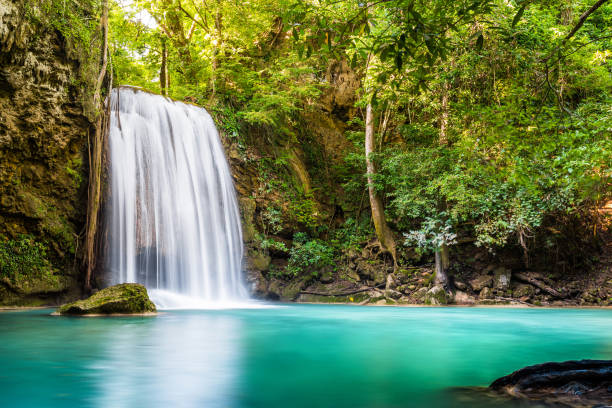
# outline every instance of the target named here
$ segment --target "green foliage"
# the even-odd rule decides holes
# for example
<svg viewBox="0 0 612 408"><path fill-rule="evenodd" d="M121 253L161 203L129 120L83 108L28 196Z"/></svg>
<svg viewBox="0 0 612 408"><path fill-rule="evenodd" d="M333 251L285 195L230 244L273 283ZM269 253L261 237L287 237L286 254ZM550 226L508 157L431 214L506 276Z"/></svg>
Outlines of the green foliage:
<svg viewBox="0 0 612 408"><path fill-rule="evenodd" d="M101 0L45 0L33 1L29 0L25 5L25 15L31 20L38 23L44 22L49 24L66 38L72 40L80 46L90 46L92 40L96 34L99 24L99 12L101 9Z"/></svg>
<svg viewBox="0 0 612 408"><path fill-rule="evenodd" d="M122 9L116 4L111 13L113 64L117 81L158 90L163 43L167 45L171 96L208 106L231 143L237 144L245 161L253 147L260 189L253 193L269 205L260 215L265 235L279 233L288 225L298 226L315 236L325 236L334 251L355 249L372 234L367 222L348 220L343 227L327 230L318 200L323 196L352 214L368 214L367 182L365 172L363 107L370 103L374 108L376 151L372 157L379 171L371 175L376 192L383 197L387 220L398 233L407 234L408 243L427 250L466 234L490 249L524 243L538 234L547 234L545 224L588 212L610 197L612 142L612 73L612 4L607 3L591 15L571 40L563 40L590 4L587 0L572 2L553 0L538 2L490 0L432 1L392 0L383 2L268 0L253 2L212 1L203 3L139 0ZM332 163L315 148L304 112L319 108L335 73L328 71L331 59L347 61L361 83L354 111L342 126L349 146L343 160ZM302 253L319 251L319 259L327 259L320 240L298 241L292 251L291 274L314 269ZM305 152L313 189L307 193L291 175L295 147ZM140 17L144 9L152 18L152 25Z"/></svg>
<svg viewBox="0 0 612 408"><path fill-rule="evenodd" d="M343 252L350 250L360 250L363 244L369 240L373 232L370 223L369 217L363 217L358 221L352 218L349 218L344 222L342 226L334 230L330 237L329 242L333 247Z"/></svg>
<svg viewBox="0 0 612 408"><path fill-rule="evenodd" d="M26 279L30 279L34 277L45 277L51 275L51 265L47 258L47 249L45 245L36 241L33 237L26 235L21 235L17 240L10 240L0 241L0 276L15 282L20 282Z"/></svg>
<svg viewBox="0 0 612 408"><path fill-rule="evenodd" d="M449 231L475 236L477 244L492 248L518 244L526 249L528 240L546 231L543 227L547 219L561 219L568 214L578 214L610 197L609 186L611 178L610 161L612 146L609 135L612 116L609 110L612 86L611 65L605 51L610 45L610 41L589 39L590 21L580 33L582 44L563 57L563 63L552 69L541 61L559 42L560 33L568 31L558 20L553 3L544 5L534 4L521 12L520 22L504 17L504 12L517 11L512 5L500 5L479 28L486 41L474 49L474 39L462 44L459 38L450 37L457 45L429 82L429 89L417 95L411 94L409 84L401 86L382 101L413 112L406 123L400 118L396 126L403 139L401 144L390 146L375 156L381 170L376 180L377 190L386 193L388 216L399 230L408 233L410 243L426 247L438 236L431 226L449 225ZM443 107L440 100L446 91L448 97L446 142L441 142L438 136ZM574 6L577 13L586 3Z"/></svg>
<svg viewBox="0 0 612 408"><path fill-rule="evenodd" d="M82 172L82 161L79 156L79 158L69 160L66 167L66 171L73 180L73 184L75 188L79 188L82 184L84 180Z"/></svg>
<svg viewBox="0 0 612 408"><path fill-rule="evenodd" d="M268 207L262 213L262 217L264 225L264 233L270 232L276 234L282 231L282 212L280 209L273 207Z"/></svg>
<svg viewBox="0 0 612 408"><path fill-rule="evenodd" d="M287 273L291 276L297 276L307 273L317 277L319 272L323 267L330 266L334 266L334 252L333 248L323 241L318 239L310 239L306 233L295 233L293 241L293 246L290 250L290 256L287 269Z"/></svg>
<svg viewBox="0 0 612 408"><path fill-rule="evenodd" d="M294 220L299 224L311 229L316 228L319 224L319 220L320 216L318 210L318 206L312 195L313 194L304 194L294 198L290 201L289 212Z"/></svg>
<svg viewBox="0 0 612 408"><path fill-rule="evenodd" d="M448 219L444 220L445 216L444 212L439 214L442 219L427 218L422 222L420 230L411 231L410 233L404 233L405 245L416 245L421 251L436 251L443 245L451 245L456 243L457 234L453 232L453 227L451 223Z"/></svg>
<svg viewBox="0 0 612 408"><path fill-rule="evenodd" d="M268 251L272 249L277 251L288 252L287 247L284 242L273 239L274 238L265 237L265 235L260 235L259 245L264 251Z"/></svg>

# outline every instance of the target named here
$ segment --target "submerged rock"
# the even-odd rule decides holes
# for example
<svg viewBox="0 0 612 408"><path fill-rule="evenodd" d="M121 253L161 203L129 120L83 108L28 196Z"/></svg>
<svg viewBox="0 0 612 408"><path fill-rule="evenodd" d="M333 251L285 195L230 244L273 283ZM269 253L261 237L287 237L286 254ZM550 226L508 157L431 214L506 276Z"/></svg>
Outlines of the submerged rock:
<svg viewBox="0 0 612 408"><path fill-rule="evenodd" d="M532 400L560 403L575 407L590 406L607 406L612 400L612 360L582 360L578 361L568 361L560 363L547 363L526 367L496 380L490 385L491 389L516 397Z"/></svg>
<svg viewBox="0 0 612 408"><path fill-rule="evenodd" d="M126 283L109 287L101 290L86 299L67 304L59 308L57 313L63 315L85 315L108 314L139 314L152 313L156 312L155 306L149 298L146 288L143 285L131 283Z"/></svg>

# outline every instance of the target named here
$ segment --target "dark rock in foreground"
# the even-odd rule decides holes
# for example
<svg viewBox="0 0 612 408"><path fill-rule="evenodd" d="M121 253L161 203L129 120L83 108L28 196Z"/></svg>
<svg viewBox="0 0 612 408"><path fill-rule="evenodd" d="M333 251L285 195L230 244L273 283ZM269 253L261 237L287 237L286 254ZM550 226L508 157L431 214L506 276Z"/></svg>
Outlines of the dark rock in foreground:
<svg viewBox="0 0 612 408"><path fill-rule="evenodd" d="M149 298L146 288L143 285L131 283L126 283L113 286L103 289L86 299L67 304L59 308L57 313L63 315L97 315L120 314L143 314L156 312L155 306Z"/></svg>
<svg viewBox="0 0 612 408"><path fill-rule="evenodd" d="M581 407L593 406L604 407L612 403L612 360L581 360L579 361L568 361L560 363L547 363L526 367L496 380L491 384L490 388L516 397L549 402L563 403L568 406Z"/></svg>

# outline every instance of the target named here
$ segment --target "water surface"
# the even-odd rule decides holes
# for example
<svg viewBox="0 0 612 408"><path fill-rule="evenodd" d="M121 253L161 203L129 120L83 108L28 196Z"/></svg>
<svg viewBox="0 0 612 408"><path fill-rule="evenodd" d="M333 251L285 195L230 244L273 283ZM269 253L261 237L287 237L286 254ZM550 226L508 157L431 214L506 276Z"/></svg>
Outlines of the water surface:
<svg viewBox="0 0 612 408"><path fill-rule="evenodd" d="M51 310L0 312L0 407L365 407L474 407L474 402L461 402L451 387L487 385L495 379L523 366L543 362L585 358L612 359L612 310L363 307L332 305L289 305L275 308L239 310L175 311L162 313L155 317L72 318L48 316ZM491 402L482 402L481 406L499 406Z"/></svg>

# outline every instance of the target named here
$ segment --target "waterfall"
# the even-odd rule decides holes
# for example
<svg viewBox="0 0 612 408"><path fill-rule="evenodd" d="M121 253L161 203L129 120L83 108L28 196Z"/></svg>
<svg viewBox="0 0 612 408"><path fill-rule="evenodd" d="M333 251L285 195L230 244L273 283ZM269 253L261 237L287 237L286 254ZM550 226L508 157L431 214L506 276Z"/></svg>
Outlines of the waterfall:
<svg viewBox="0 0 612 408"><path fill-rule="evenodd" d="M108 228L108 246L107 263L113 283L136 282L146 286L158 307L195 306L200 304L236 302L248 298L241 276L243 248L239 211L231 173L213 120L205 109L127 87L113 89L110 100L111 110L109 131L110 177L110 198L107 212Z"/></svg>

